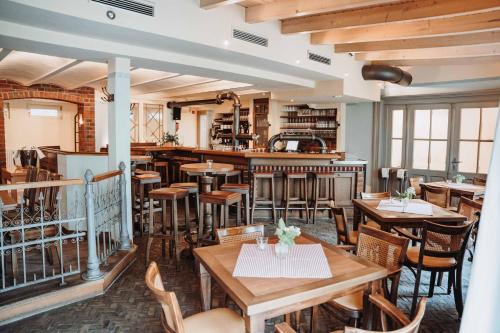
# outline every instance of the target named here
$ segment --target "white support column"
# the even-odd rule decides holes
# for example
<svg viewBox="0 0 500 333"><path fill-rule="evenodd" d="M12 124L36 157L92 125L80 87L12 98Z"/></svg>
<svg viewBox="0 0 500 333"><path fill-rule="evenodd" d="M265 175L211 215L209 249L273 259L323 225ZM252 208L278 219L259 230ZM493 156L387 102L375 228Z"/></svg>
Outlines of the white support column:
<svg viewBox="0 0 500 333"><path fill-rule="evenodd" d="M108 161L108 166L109 170L118 170L120 162L124 162L126 167L125 171L126 179L126 196L128 199L126 208L128 231L131 239L133 234L131 198L130 159L130 120L129 116L130 108L130 59L124 58L113 58L108 61L108 83L107 88L110 94L114 94L114 102L108 103L108 134L109 138Z"/></svg>
<svg viewBox="0 0 500 333"><path fill-rule="evenodd" d="M470 281L460 331L464 333L473 332L499 332L498 316L500 311L500 266L496 258L499 249L500 231L500 211L499 206L500 196L500 118L498 116L495 140L488 175L486 190L481 215L481 219L473 262Z"/></svg>

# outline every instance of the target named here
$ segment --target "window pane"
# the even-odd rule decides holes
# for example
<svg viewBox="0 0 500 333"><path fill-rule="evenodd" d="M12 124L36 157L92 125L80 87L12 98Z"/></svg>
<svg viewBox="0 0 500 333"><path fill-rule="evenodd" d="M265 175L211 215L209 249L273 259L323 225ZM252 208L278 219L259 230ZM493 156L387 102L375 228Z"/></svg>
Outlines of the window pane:
<svg viewBox="0 0 500 333"><path fill-rule="evenodd" d="M391 167L396 167L398 168L402 166L401 164L402 158L402 140L400 139L394 139L392 140L391 149Z"/></svg>
<svg viewBox="0 0 500 333"><path fill-rule="evenodd" d="M465 172L476 173L477 160L478 142L467 142L461 141L459 147L459 161L461 161L458 168L460 172Z"/></svg>
<svg viewBox="0 0 500 333"><path fill-rule="evenodd" d="M491 158L493 143L491 142L481 142L480 145L479 158L478 173L483 173L487 174Z"/></svg>
<svg viewBox="0 0 500 333"><path fill-rule="evenodd" d="M403 136L403 110L393 110L392 115L392 137L395 138L402 138Z"/></svg>
<svg viewBox="0 0 500 333"><path fill-rule="evenodd" d="M481 140L492 140L494 139L496 124L498 113L498 108L484 108L482 109L481 132Z"/></svg>
<svg viewBox="0 0 500 333"><path fill-rule="evenodd" d="M437 170L442 171L446 170L447 159L447 141L431 141L430 152L429 170Z"/></svg>
<svg viewBox="0 0 500 333"><path fill-rule="evenodd" d="M428 160L429 146L429 142L427 141L416 140L414 141L413 150L413 168L416 169L428 169Z"/></svg>
<svg viewBox="0 0 500 333"><path fill-rule="evenodd" d="M425 139L429 138L430 126L430 110L415 110L414 131L414 138L417 139Z"/></svg>
<svg viewBox="0 0 500 333"><path fill-rule="evenodd" d="M479 108L461 108L460 129L460 139L477 140L479 136L480 111Z"/></svg>
<svg viewBox="0 0 500 333"><path fill-rule="evenodd" d="M448 135L448 109L436 109L432 111L432 118L431 139L447 139Z"/></svg>

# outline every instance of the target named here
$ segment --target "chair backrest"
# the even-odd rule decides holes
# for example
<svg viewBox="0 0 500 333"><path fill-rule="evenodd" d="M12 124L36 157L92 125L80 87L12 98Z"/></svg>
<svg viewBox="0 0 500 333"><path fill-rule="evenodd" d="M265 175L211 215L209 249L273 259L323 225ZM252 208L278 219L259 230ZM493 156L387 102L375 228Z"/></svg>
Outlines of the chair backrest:
<svg viewBox="0 0 500 333"><path fill-rule="evenodd" d="M241 242L245 241L254 240L264 235L264 225L260 224L255 225L251 225L235 227L217 229L216 234L217 240L219 244L225 244Z"/></svg>
<svg viewBox="0 0 500 333"><path fill-rule="evenodd" d="M165 291L157 264L153 261L149 266L146 273L145 280L146 284L162 307L163 312L162 315L162 323L167 333L185 333L183 322L182 313L175 294L174 292Z"/></svg>
<svg viewBox="0 0 500 333"><path fill-rule="evenodd" d="M420 184L424 183L424 178L421 176L415 176L409 178L410 184L410 186L414 188L415 190L416 195L419 196L421 193L421 189Z"/></svg>
<svg viewBox="0 0 500 333"><path fill-rule="evenodd" d="M36 181L37 173L37 168L34 166L30 165L26 167L27 171L25 181L27 183L34 182ZM24 195L25 199L29 199L31 197L30 196L34 198L36 190L34 189L29 189L29 188L24 190Z"/></svg>
<svg viewBox="0 0 500 333"><path fill-rule="evenodd" d="M473 180L473 184L476 185L486 186L486 182L487 180L486 178L474 177Z"/></svg>
<svg viewBox="0 0 500 333"><path fill-rule="evenodd" d="M476 221L469 221L462 225L458 226L451 226L438 224L428 221L424 221L424 226L422 230L422 239L420 247L420 256L419 261L423 261L423 256L456 258L458 262L463 258L471 231Z"/></svg>
<svg viewBox="0 0 500 333"><path fill-rule="evenodd" d="M374 192L370 193L366 192L361 192L361 199L385 199L390 198L391 195L390 192Z"/></svg>
<svg viewBox="0 0 500 333"><path fill-rule="evenodd" d="M344 244L349 244L349 239L347 223L347 219L345 209L342 207L331 207L332 214L336 225L337 237L337 243L339 244L343 243Z"/></svg>
<svg viewBox="0 0 500 333"><path fill-rule="evenodd" d="M424 200L435 205L439 206L443 208L448 208L450 199L450 192L449 188L445 187L439 187L427 185L424 185L422 189L424 192Z"/></svg>
<svg viewBox="0 0 500 333"><path fill-rule="evenodd" d="M372 262L384 267L386 267L390 274L397 272L399 272L404 263L406 255L409 239L405 237L401 237L387 232L360 224L358 232L358 240L356 254L361 257L365 258Z"/></svg>
<svg viewBox="0 0 500 333"><path fill-rule="evenodd" d="M482 209L482 203L463 197L461 197L458 206L458 213L462 215L467 217L468 221L477 221L479 220L479 216Z"/></svg>

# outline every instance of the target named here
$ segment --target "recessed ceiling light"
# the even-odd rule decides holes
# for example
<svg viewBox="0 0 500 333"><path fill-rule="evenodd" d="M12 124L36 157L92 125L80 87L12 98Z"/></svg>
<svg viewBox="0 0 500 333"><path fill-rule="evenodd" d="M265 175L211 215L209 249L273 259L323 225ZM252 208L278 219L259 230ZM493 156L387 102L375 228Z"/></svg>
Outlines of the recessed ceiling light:
<svg viewBox="0 0 500 333"><path fill-rule="evenodd" d="M294 99L290 99L290 102L294 102Z"/></svg>
<svg viewBox="0 0 500 333"><path fill-rule="evenodd" d="M297 64L300 64L301 61L298 59L294 62Z"/></svg>
<svg viewBox="0 0 500 333"><path fill-rule="evenodd" d="M224 40L223 43L224 46L227 47L229 46L229 41L228 40Z"/></svg>
<svg viewBox="0 0 500 333"><path fill-rule="evenodd" d="M344 76L347 77L349 76L349 73L345 72L347 73L344 73Z"/></svg>
<svg viewBox="0 0 500 333"><path fill-rule="evenodd" d="M106 16L111 20L114 20L116 16L115 12L111 10L109 10L106 12Z"/></svg>

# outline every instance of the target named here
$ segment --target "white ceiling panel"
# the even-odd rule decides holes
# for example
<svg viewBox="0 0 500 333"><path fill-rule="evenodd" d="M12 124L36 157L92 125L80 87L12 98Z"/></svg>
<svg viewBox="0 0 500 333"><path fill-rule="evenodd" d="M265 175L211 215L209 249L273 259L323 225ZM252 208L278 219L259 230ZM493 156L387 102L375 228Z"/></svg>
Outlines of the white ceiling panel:
<svg viewBox="0 0 500 333"><path fill-rule="evenodd" d="M166 72L161 71L139 68L131 72L131 76L130 78L131 82L131 86L134 86L161 79L177 75L179 74Z"/></svg>
<svg viewBox="0 0 500 333"><path fill-rule="evenodd" d="M186 75L182 75L150 82L135 86L131 88L131 93L137 95L155 92L186 86L203 83L215 80L211 79L197 76Z"/></svg>
<svg viewBox="0 0 500 333"><path fill-rule="evenodd" d="M45 82L62 86L66 88L72 89L84 86L89 82L97 80L101 78L107 74L107 64L84 61L48 79L51 82Z"/></svg>
<svg viewBox="0 0 500 333"><path fill-rule="evenodd" d="M252 86L249 84L247 84L230 81L222 80L218 80L220 81L209 82L182 88L177 88L165 91L165 97L179 97L177 96L196 94L214 91L226 90L245 87Z"/></svg>

